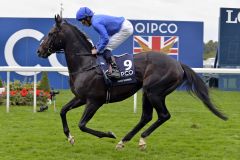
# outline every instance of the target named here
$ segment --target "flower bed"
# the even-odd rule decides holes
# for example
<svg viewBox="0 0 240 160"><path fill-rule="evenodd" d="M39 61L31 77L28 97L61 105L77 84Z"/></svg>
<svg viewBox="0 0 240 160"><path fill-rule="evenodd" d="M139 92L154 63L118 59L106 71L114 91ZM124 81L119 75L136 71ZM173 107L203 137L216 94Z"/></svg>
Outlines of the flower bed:
<svg viewBox="0 0 240 160"><path fill-rule="evenodd" d="M19 81L15 81L10 83L10 104L13 105L19 105L23 106L28 105L33 105L33 97L34 93L33 88L33 83L22 83ZM50 98L50 94L48 91L40 90L42 89L38 89L36 90L37 100L37 105L42 106L42 105L46 105L48 101ZM0 94L0 105L6 103L6 91L5 91ZM40 84L36 85L39 86L39 85Z"/></svg>

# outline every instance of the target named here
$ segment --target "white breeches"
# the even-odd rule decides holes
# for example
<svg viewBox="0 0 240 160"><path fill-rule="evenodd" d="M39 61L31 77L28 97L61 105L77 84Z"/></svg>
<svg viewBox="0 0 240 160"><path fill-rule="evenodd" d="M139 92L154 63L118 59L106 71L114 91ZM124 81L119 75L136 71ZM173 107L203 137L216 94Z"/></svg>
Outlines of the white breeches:
<svg viewBox="0 0 240 160"><path fill-rule="evenodd" d="M119 32L113 35L109 38L109 41L106 47L104 48L107 49L108 49L112 51L113 50L119 46L121 44L128 38L133 34L133 27L130 21L129 21L125 19Z"/></svg>

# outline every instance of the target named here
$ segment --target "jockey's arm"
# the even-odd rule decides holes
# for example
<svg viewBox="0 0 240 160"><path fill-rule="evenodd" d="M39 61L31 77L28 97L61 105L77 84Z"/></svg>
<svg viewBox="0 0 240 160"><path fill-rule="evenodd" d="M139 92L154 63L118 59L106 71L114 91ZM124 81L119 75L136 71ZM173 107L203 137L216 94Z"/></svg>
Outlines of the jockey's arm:
<svg viewBox="0 0 240 160"><path fill-rule="evenodd" d="M94 29L99 33L100 37L99 41L96 46L97 51L100 53L101 53L105 50L104 49L108 43L109 41L109 36L105 27L103 26L105 25L99 24L93 24Z"/></svg>

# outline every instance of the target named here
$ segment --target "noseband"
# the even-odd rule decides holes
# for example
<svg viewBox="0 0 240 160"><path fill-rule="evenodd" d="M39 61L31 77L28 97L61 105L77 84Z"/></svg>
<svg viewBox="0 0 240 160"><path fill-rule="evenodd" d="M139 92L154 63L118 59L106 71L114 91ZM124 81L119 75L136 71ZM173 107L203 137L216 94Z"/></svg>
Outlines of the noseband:
<svg viewBox="0 0 240 160"><path fill-rule="evenodd" d="M49 54L51 54L55 52L59 52L58 51L54 49L54 42L56 41L57 37L56 35L60 32L59 28L57 31L53 33L52 38L52 39L49 44L48 51ZM62 40L60 40L59 43L60 45L62 42ZM60 50L59 51L60 53Z"/></svg>

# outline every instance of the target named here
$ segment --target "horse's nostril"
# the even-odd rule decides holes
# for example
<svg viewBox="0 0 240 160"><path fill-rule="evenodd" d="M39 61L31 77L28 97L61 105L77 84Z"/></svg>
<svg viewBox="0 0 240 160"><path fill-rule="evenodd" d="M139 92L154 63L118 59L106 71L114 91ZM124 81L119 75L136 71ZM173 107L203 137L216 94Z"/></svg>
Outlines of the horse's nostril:
<svg viewBox="0 0 240 160"><path fill-rule="evenodd" d="M41 57L41 54L39 49L38 48L37 53L38 57Z"/></svg>

